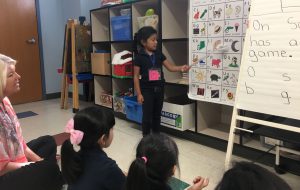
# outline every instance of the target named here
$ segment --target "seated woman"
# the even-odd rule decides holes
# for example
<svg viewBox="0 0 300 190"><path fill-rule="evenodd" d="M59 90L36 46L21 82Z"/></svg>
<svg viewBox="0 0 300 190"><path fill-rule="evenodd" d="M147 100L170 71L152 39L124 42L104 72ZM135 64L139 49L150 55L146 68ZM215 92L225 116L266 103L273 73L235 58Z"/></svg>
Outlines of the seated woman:
<svg viewBox="0 0 300 190"><path fill-rule="evenodd" d="M61 189L63 182L59 168L56 162L56 144L52 136L48 136L41 137L26 144L22 135L20 124L8 97L16 93L20 90L20 86L19 82L21 77L15 70L16 61L4 55L0 54L0 101L1 99L0 108L0 186L1 190L18 190L22 189L39 190L56 190Z"/></svg>

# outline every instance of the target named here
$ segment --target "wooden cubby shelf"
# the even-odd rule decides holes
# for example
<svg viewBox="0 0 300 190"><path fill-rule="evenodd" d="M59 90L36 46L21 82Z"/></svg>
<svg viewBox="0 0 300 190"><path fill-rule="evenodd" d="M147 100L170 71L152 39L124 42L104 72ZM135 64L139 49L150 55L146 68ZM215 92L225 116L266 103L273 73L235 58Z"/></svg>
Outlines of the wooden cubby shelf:
<svg viewBox="0 0 300 190"><path fill-rule="evenodd" d="M109 19L109 14L108 9L98 9L100 10L91 11L91 15L92 33L92 42L107 42L110 40Z"/></svg>

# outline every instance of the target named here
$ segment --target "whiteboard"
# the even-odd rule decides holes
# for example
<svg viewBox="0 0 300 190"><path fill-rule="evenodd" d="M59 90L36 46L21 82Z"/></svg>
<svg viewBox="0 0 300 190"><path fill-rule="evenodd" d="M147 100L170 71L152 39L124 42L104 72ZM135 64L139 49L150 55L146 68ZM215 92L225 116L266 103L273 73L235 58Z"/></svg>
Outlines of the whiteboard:
<svg viewBox="0 0 300 190"><path fill-rule="evenodd" d="M189 74L189 91L188 95L190 99L212 102L229 105L234 105L241 61L243 43L246 32L250 7L250 0L190 0L189 31L189 63L191 67Z"/></svg>
<svg viewBox="0 0 300 190"><path fill-rule="evenodd" d="M249 27L246 35L239 78L238 83L236 99L235 103L237 108L252 111L296 119L300 120L300 0L252 0L252 5L249 17Z"/></svg>

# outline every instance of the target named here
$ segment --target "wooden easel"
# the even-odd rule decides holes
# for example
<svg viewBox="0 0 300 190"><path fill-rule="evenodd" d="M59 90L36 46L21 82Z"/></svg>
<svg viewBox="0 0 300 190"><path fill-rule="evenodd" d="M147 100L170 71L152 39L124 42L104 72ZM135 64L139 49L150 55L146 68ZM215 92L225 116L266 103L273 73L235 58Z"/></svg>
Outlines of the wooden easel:
<svg viewBox="0 0 300 190"><path fill-rule="evenodd" d="M283 133L290 133L300 135L300 128L296 124L288 125L277 122L253 118L255 117L244 116L239 113L239 110L249 111L267 114L296 120L300 120L300 105L298 89L293 87L299 87L300 79L293 76L298 76L299 67L296 68L292 61L299 59L299 46L294 46L293 52L289 47L289 40L286 44L286 40L285 36L297 36L298 34L290 27L281 27L286 23L286 19L299 17L300 13L300 6L294 6L294 1L290 0L284 1L291 7L282 7L283 3L278 0L273 7L268 8L270 4L276 1L268 0L263 2L256 0L252 0L251 10L249 18L249 26L245 40L244 50L237 89L237 93L232 117L225 162L225 168L229 169L231 162L235 133L237 131L242 131L256 134L257 130L248 129L237 127L238 121L246 122L261 125L265 131L275 130L277 134L270 138L276 139L275 145L276 149L276 153L275 168L276 172L281 172L277 170L279 165L280 155L280 149L300 156L300 152L280 146L282 140L289 142L287 138L282 138ZM250 50L256 49L257 51L262 50L269 51L277 48L266 46L259 46L253 45L254 40L261 40L263 39L275 44L281 44L287 51L291 51L289 58L284 61L279 57L260 58L256 60L251 59ZM284 75L292 76L287 80L284 79ZM297 135L295 142L300 142ZM256 23L264 23L258 27ZM288 95L285 98L284 94ZM285 63L283 67L282 62Z"/></svg>
<svg viewBox="0 0 300 190"><path fill-rule="evenodd" d="M75 20L68 20L68 22L66 26L65 35L64 49L63 70L62 75L61 96L61 109L68 109L68 94L69 84L68 80L69 78L67 74L68 48L70 48L69 45L71 45L71 54L72 76L73 94L72 92L73 100L73 113L76 113L79 109L79 104L78 85L77 72L76 68L76 64L75 35L75 27L76 23Z"/></svg>
<svg viewBox="0 0 300 190"><path fill-rule="evenodd" d="M244 132L253 133L253 131L251 130L246 129L238 127L237 128L237 123L238 121L242 121L265 126L289 131L299 133L300 135L300 128L293 126L281 124L253 118L239 115L238 109L237 108L235 104L233 111L232 119L231 124L227 149L225 163L225 168L226 170L230 168L232 154L235 134L237 130L244 131ZM280 164L280 150L283 150L287 152L295 154L300 155L300 152L290 149L282 147L281 146L281 141L277 140L275 145L276 147L276 151L275 170Z"/></svg>

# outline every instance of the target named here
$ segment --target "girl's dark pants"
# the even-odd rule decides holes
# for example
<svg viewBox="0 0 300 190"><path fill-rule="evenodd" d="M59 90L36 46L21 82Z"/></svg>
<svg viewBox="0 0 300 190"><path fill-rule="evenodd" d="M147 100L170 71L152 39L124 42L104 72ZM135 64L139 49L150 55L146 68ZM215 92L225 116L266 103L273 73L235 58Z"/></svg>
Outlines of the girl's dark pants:
<svg viewBox="0 0 300 190"><path fill-rule="evenodd" d="M156 86L154 87L146 88L142 88L142 94L144 98L143 109L142 128L143 136L149 135L152 129L152 133L159 133L160 131L161 113L163 105L164 95L164 87L162 86Z"/></svg>

